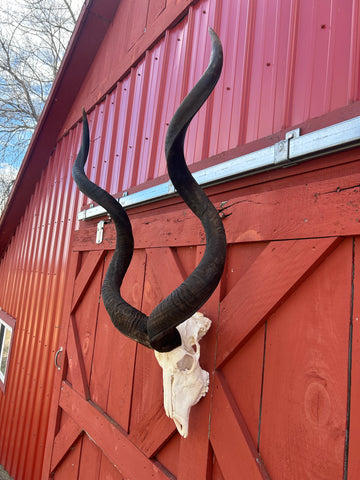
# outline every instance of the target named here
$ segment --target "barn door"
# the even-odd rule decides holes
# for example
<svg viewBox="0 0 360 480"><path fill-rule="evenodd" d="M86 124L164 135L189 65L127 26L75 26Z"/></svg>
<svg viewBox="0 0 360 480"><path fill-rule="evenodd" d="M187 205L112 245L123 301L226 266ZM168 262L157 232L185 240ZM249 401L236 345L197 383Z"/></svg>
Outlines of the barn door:
<svg viewBox="0 0 360 480"><path fill-rule="evenodd" d="M210 441L214 454L213 478L219 479L342 479L348 453L346 439L349 391L348 387L349 343L352 312L354 239L323 238L272 242L256 246L234 245L230 248L231 267L227 274L228 289L221 303L211 421Z"/></svg>
<svg viewBox="0 0 360 480"><path fill-rule="evenodd" d="M52 451L51 471L55 479L84 478L131 478L210 478L217 479L318 478L342 478L346 422L348 349L353 249L353 239L326 238L242 244L237 242L228 247L228 263L223 282L203 311L216 322L202 346L202 365L214 374L209 394L192 411L189 439L182 440L163 411L161 372L152 352L123 336L113 328L99 299L103 276L111 255L102 250L73 253L77 263L67 338L65 375L60 390L58 423ZM202 254L203 247L136 249L124 287L124 296L136 306L147 312L187 275ZM306 460L297 454L305 449L308 456ZM215 374L212 366L216 360Z"/></svg>
<svg viewBox="0 0 360 480"><path fill-rule="evenodd" d="M303 183L292 187L238 197L233 193L231 215L224 220L228 242L227 262L221 284L201 310L214 324L201 343L201 364L210 374L211 381L208 395L191 410L189 438L183 440L176 431L173 422L166 417L162 405L162 372L151 351L121 335L112 325L100 299L100 288L114 248L114 227L108 223L102 246L95 245L96 224L83 224L74 241L68 295L69 303L63 350L58 356L60 378L50 422L54 422L52 440L47 443L48 468L44 469L43 479L51 473L55 479L146 479L151 478L224 480L299 479L343 479L345 468L349 479L358 477L360 466L357 453L358 433L360 429L359 389L356 375L360 375L360 304L358 295L360 240L349 233L359 235L357 192L358 179L344 177L350 188L332 188L328 180L315 183L309 194L303 195ZM131 303L147 313L185 278L199 262L204 250L203 232L197 219L178 205L132 215L136 246L133 259L123 285L123 295ZM306 216L297 209L300 196Z"/></svg>
<svg viewBox="0 0 360 480"><path fill-rule="evenodd" d="M99 296L104 275L113 251L99 250L78 250L75 243L72 261L74 278L65 350L57 355L57 364L62 365L63 373L57 407L57 421L50 457L50 474L56 479L86 478L91 479L121 479L176 478L190 478L196 471L201 479L206 473L208 457L208 423L210 404L209 399L200 403L193 424L193 432L187 441L182 443L172 420L167 418L163 409L162 372L152 351L121 335L112 325ZM122 291L125 299L147 313L186 277L202 255L204 247L188 246L184 248L156 248L136 249ZM215 335L209 335L210 340L204 350L204 361L211 365L211 338L215 340ZM207 311L209 315L217 311L217 301L208 303ZM49 472L42 476L48 478Z"/></svg>

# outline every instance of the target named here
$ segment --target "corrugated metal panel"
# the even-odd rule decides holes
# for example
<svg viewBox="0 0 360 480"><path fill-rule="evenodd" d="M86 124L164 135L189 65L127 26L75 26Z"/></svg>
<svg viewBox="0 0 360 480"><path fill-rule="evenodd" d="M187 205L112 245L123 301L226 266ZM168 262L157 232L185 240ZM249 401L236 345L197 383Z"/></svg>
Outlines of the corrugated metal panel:
<svg viewBox="0 0 360 480"><path fill-rule="evenodd" d="M189 165L201 160L285 129L353 102L359 99L359 7L357 2L334 0L324 3L294 0L265 1L233 0L226 2L206 0L197 3L183 20L167 32L106 98L89 115L92 142L88 174L113 194L127 190L166 173L164 147L167 126L181 100L196 82L206 67L210 53L209 26L215 27L222 41L224 49L224 69L219 83L210 99L191 123L185 143L185 155Z"/></svg>
<svg viewBox="0 0 360 480"><path fill-rule="evenodd" d="M187 162L191 164L323 114L359 99L359 79L360 27L358 2L338 0L315 2L308 0L279 0L271 2L264 0L202 0L191 7L187 16L165 33L116 86L90 113L91 147L87 170L90 178L114 194L142 184L165 173L164 143L167 126L180 101L200 76L207 64L210 51L208 26L214 26L223 43L225 55L224 71L215 92L191 124L185 146ZM0 458L17 478L35 479L40 472L45 439L45 432L54 372L52 368L61 316L71 233L75 225L75 218L84 201L91 202L78 193L71 179L71 166L80 144L81 124L60 141L29 202L24 216L0 266L0 306L17 319L14 344L6 395L0 395Z"/></svg>
<svg viewBox="0 0 360 480"><path fill-rule="evenodd" d="M74 212L80 206L77 201L78 195L71 178L71 163L78 143L74 131L60 142L29 203L26 213L26 220L19 225L16 235L1 264L0 275L3 280L0 285L1 307L16 318L15 337L10 366L9 379L5 395L0 395L0 425L1 463L5 464L15 478L38 478L41 471L54 372L52 368L60 324L71 233L74 227Z"/></svg>

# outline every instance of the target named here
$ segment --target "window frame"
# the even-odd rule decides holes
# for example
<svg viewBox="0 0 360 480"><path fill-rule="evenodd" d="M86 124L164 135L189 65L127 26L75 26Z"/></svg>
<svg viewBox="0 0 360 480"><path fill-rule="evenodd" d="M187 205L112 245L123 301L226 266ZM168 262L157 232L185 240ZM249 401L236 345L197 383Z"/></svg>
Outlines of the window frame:
<svg viewBox="0 0 360 480"><path fill-rule="evenodd" d="M3 324L5 328L3 338L5 338L6 331L10 331L10 341L5 368L5 374L1 373L1 368L3 353L3 348L4 344L3 339L1 340L0 351L0 390L5 394L6 385L8 377L10 361L11 361L11 354L15 328L16 320L0 308L0 329Z"/></svg>

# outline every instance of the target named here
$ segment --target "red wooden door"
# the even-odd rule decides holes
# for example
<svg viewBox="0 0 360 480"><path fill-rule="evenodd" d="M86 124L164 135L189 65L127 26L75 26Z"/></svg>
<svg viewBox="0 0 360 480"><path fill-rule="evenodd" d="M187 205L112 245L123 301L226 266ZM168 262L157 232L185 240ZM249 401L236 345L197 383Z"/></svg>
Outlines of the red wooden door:
<svg viewBox="0 0 360 480"><path fill-rule="evenodd" d="M196 434L190 436L187 443L182 444L172 420L168 419L163 410L162 371L152 351L121 335L112 325L100 299L101 283L112 253L106 256L106 250L77 250L78 246L75 241L72 263L74 280L64 361L63 375L58 402L58 416L51 456L50 471L54 478L156 478L163 479L181 475L185 478L198 470L200 477L206 474L207 460L209 401L204 401L194 423ZM124 297L134 305L149 313L156 304L183 280L198 261L198 256L202 254L203 247L167 248L136 248L123 291ZM196 463L189 468L187 461L179 462L179 458L193 456ZM209 302L208 313L215 302ZM209 347L204 346L204 358ZM189 444L196 447L188 452Z"/></svg>
<svg viewBox="0 0 360 480"><path fill-rule="evenodd" d="M182 439L164 413L162 405L162 373L151 351L122 336L111 324L100 299L101 284L114 244L113 225L106 225L104 244L95 246L95 223L82 225L74 240L69 298L67 339L56 407L53 412L54 442L49 442L43 478L48 478L50 470L54 478L135 479L162 478L194 479L342 479L346 470L349 480L358 478L360 466L356 449L360 428L360 414L357 404L359 389L353 380L360 373L359 302L356 287L359 283L358 258L360 252L358 207L359 164L354 161L344 166L332 165L331 171L296 169L297 178L268 179L253 186L248 179L226 191L214 189L213 203L227 202L225 223L229 245L226 267L221 284L202 310L214 323L201 344L201 365L211 373L210 392L192 409L188 439ZM136 245L133 261L124 282L124 297L147 313L188 275L198 262L204 248L202 231L197 220L177 200L153 210L146 207L134 212L131 217Z"/></svg>

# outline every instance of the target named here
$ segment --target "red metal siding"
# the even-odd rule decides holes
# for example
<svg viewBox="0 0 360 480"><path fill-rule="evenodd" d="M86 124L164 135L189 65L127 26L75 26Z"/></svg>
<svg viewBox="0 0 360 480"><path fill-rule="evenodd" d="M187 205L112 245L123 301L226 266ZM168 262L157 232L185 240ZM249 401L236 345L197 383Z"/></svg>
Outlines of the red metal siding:
<svg viewBox="0 0 360 480"><path fill-rule="evenodd" d="M8 380L5 395L0 395L0 462L5 465L15 478L37 478L41 468L45 444L54 370L53 363L57 344L61 318L71 233L74 227L74 212L79 207L77 199L78 195L71 179L71 161L75 155L74 139L75 133L71 132L58 146L56 151L49 161L48 169L44 172L35 193L30 200L25 215L26 220L19 225L15 236L1 264L0 277L5 280L0 283L1 308L10 313L17 319Z"/></svg>
<svg viewBox="0 0 360 480"><path fill-rule="evenodd" d="M359 6L357 2L343 2L336 0L322 4L296 1L227 1L204 0L189 8L188 15L155 44L106 97L90 114L92 139L90 176L114 194L125 191L162 175L166 174L164 144L167 126L180 101L197 81L206 67L210 51L208 26L215 27L222 41L224 49L224 69L218 86L208 102L191 123L185 143L185 155L189 165L209 157L275 133L350 104L359 99L359 85L357 81L359 73ZM87 80L76 103L86 103Z"/></svg>
<svg viewBox="0 0 360 480"><path fill-rule="evenodd" d="M208 61L210 49L208 27L213 26L222 40L225 54L223 73L218 86L206 105L191 123L186 142L186 159L191 164L334 110L359 100L360 11L358 2L335 0L327 2L300 1L202 0L195 3L177 24L165 30L175 20L163 8L164 2L152 2L150 19L157 25L156 42L146 52L136 45L143 45L141 31L134 29L126 65L115 54L126 20L121 9L131 7L132 1L123 1L76 99L62 130L66 135L58 143L25 209L23 217L0 265L0 307L17 319L9 376L5 395L0 394L0 460L16 478L35 479L41 470L54 372L53 360L56 349L64 299L72 231L77 227L75 217L85 200L77 191L71 179L71 166L79 146L82 125L69 128L80 115L82 104L90 108L91 149L87 168L90 178L114 194L138 186L165 173L164 143L167 126L180 101L200 76ZM167 3L175 11L177 1ZM31 175L31 163L24 175Z"/></svg>

